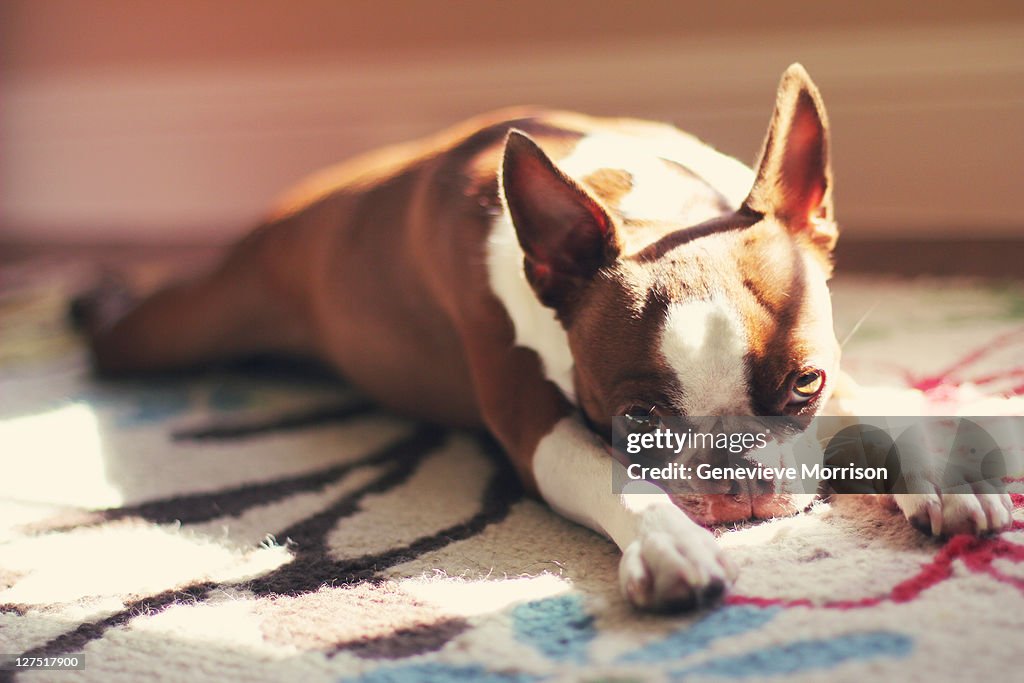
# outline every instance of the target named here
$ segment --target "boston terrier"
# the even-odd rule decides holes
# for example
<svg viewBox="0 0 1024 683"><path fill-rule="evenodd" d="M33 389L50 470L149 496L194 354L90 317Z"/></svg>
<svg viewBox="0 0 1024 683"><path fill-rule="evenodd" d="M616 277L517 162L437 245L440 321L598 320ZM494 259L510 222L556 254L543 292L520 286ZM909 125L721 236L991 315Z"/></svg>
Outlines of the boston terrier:
<svg viewBox="0 0 1024 683"><path fill-rule="evenodd" d="M284 197L263 224L241 241L212 273L162 290L116 315L97 315L88 323L95 366L105 374L167 370L260 353L300 354L325 360L380 404L407 415L456 426L485 427L499 440L526 488L564 516L610 537L623 551L619 573L622 592L638 608L673 609L708 603L726 591L737 572L704 524L792 513L792 501L750 491L706 496L689 509L653 485L638 481L630 493L613 494L609 434L614 416L813 415L822 410L837 384L840 352L833 329L828 282L836 239L828 123L821 96L802 66L785 70L756 172L669 125L639 120L597 118L560 111L516 109L479 117L433 137L376 151L315 175ZM938 494L918 494L897 501L908 517L938 533L944 529L995 530L1010 524L1008 498L977 496L955 506Z"/></svg>

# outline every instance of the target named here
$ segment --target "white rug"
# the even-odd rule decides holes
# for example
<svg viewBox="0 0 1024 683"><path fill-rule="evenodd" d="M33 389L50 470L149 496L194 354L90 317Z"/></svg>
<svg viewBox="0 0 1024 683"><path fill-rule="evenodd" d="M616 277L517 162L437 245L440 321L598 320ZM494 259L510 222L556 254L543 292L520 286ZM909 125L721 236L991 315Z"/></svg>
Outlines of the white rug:
<svg viewBox="0 0 1024 683"><path fill-rule="evenodd" d="M617 551L610 543L523 498L493 444L478 435L445 432L378 413L347 389L314 378L274 374L217 373L147 382L100 383L89 377L81 349L63 322L67 297L81 282L81 269L33 264L0 272L0 653L42 658L84 653L84 668L68 671L0 672L0 681L303 681L430 682L567 680L720 681L1007 680L1022 677L1024 617L1024 509L1017 509L1015 528L994 538L929 540L867 498L818 505L796 517L721 532L721 541L741 568L741 578L722 606L697 614L669 617L636 614L619 597L616 580ZM840 339L868 315L844 348L845 365L862 383L923 389L918 401L873 406L886 413L1024 414L1024 289L943 281L838 281L835 298ZM1010 480L1018 508L1024 508L1024 482Z"/></svg>

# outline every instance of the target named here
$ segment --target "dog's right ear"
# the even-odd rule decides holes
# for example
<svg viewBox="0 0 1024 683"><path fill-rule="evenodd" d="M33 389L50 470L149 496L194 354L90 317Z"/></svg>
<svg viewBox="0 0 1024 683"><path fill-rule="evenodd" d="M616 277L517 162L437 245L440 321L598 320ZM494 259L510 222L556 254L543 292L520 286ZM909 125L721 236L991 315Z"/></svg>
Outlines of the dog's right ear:
<svg viewBox="0 0 1024 683"><path fill-rule="evenodd" d="M501 183L503 195L525 255L524 268L528 280L542 302L551 307L559 307L573 291L588 280L602 267L612 262L620 251L612 219L597 200L559 169L530 137L520 131L511 130L505 144Z"/></svg>
<svg viewBox="0 0 1024 683"><path fill-rule="evenodd" d="M832 179L828 121L821 95L802 66L794 63L784 73L778 89L776 106L765 141L754 185L743 205L755 212L776 216L792 232L805 235L826 254L832 251L837 235L832 203Z"/></svg>

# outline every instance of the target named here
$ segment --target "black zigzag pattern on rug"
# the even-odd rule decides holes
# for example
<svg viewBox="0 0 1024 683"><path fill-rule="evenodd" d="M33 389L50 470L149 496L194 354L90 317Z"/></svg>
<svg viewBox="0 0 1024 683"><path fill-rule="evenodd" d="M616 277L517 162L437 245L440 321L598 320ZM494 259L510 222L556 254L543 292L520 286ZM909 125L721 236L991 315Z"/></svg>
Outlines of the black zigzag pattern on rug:
<svg viewBox="0 0 1024 683"><path fill-rule="evenodd" d="M407 436L356 460L303 475L202 494L180 496L117 509L83 513L76 524L66 514L31 529L39 533L66 531L84 524L95 525L132 517L155 523L197 523L224 516L237 516L245 510L299 493L325 488L356 468L377 465L388 466L384 473L343 496L325 509L277 533L276 537L289 539L293 560L262 577L242 583L201 582L132 601L118 612L100 620L85 623L21 654L25 657L50 657L77 652L112 628L119 627L140 616L156 614L175 604L204 602L213 590L245 589L259 596L283 595L297 596L318 590L322 585L341 586L376 580L379 572L475 535L507 517L512 505L523 497L523 490L496 442L484 434L475 436L481 451L494 465L494 472L483 493L478 512L462 522L384 552L339 560L330 557L326 537L339 521L357 512L361 501L367 495L387 492L407 481L425 457L443 445L450 432L434 425L420 424ZM171 438L232 439L270 433L283 429L311 428L358 417L369 411L361 406L354 409L317 409L304 414L293 414L250 425L216 425L187 433L179 432ZM360 656L376 652L409 652L409 648L436 649L463 630L463 624L451 623L437 633L416 632L400 643L384 640L361 647ZM14 681L14 672L0 670L0 683ZM20 605L0 605L0 609L20 613L25 607ZM330 655L349 648L342 643Z"/></svg>
<svg viewBox="0 0 1024 683"><path fill-rule="evenodd" d="M223 489L217 491L182 495L112 509L87 511L73 511L30 524L21 530L27 533L49 533L97 525L124 519L142 519L156 524L169 523L195 524L226 516L237 516L252 508L281 500L295 494L319 490L340 480L355 469L382 464L396 459L404 452L403 447L409 439L416 440L423 432L422 427L411 436L348 462L332 465L296 476ZM346 421L371 412L368 405L316 409L307 414L299 413L272 418L266 422L251 424L220 424L195 430L174 432L171 439L178 441L191 439L224 441L305 428L319 427Z"/></svg>

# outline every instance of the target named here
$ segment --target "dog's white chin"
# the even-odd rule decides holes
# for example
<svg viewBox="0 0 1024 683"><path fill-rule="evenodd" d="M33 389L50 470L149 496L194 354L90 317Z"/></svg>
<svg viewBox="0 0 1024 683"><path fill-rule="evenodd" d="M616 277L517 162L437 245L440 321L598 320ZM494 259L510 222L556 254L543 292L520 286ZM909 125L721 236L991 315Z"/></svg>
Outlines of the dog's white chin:
<svg viewBox="0 0 1024 683"><path fill-rule="evenodd" d="M672 502L700 525L709 526L753 520L762 520L795 515L810 504L814 496L809 494L771 493L752 495L746 493L730 494L669 493Z"/></svg>

